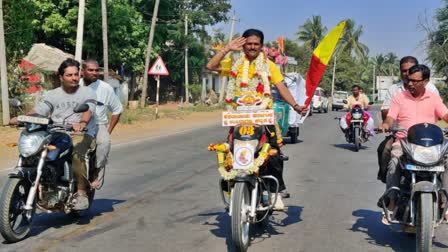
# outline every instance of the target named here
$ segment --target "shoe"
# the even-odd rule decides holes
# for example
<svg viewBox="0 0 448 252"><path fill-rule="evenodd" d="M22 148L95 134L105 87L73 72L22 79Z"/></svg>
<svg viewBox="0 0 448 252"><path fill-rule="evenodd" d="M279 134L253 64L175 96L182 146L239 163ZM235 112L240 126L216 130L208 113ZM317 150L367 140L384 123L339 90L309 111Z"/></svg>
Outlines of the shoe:
<svg viewBox="0 0 448 252"><path fill-rule="evenodd" d="M277 199L275 205L273 206L273 210L278 211L283 211L285 208L284 204L282 200L282 197L277 197ZM275 198L275 194L270 194L272 195L271 198L271 202L273 202Z"/></svg>
<svg viewBox="0 0 448 252"><path fill-rule="evenodd" d="M85 210L89 208L89 200L86 193L76 193L76 194L73 200L72 201L73 206L73 210L82 211L80 210Z"/></svg>
<svg viewBox="0 0 448 252"><path fill-rule="evenodd" d="M290 193L286 190L282 190L284 191L279 192L280 196L283 198L290 198Z"/></svg>

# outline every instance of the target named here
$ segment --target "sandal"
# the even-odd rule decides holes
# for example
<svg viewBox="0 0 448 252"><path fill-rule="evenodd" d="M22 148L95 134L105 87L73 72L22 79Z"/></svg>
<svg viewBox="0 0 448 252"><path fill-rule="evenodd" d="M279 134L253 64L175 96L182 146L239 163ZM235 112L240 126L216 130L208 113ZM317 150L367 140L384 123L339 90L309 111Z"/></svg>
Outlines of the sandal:
<svg viewBox="0 0 448 252"><path fill-rule="evenodd" d="M393 211L386 209L387 213L385 213L383 210L382 215L382 223L385 225L390 226L392 223L388 221L393 219L392 218L394 215L394 211ZM389 218L386 217L386 214L387 214Z"/></svg>
<svg viewBox="0 0 448 252"><path fill-rule="evenodd" d="M101 189L104 184L105 171L105 167L101 167L103 168L97 168L97 172L96 170L95 173L94 173L92 182L90 184L91 189L96 190L97 190ZM100 177L101 172L103 172L103 173Z"/></svg>

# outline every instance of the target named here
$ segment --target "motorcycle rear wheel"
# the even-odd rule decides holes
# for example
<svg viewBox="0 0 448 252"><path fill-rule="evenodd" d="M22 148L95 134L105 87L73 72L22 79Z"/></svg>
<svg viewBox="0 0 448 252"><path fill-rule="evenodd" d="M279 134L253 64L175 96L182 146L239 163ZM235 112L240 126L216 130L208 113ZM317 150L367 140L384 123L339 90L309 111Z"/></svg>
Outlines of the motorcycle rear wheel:
<svg viewBox="0 0 448 252"><path fill-rule="evenodd" d="M231 235L233 243L235 247L236 251L240 251L244 252L247 251L250 242L249 235L250 226L249 219L250 199L249 190L248 186L244 183L236 183L234 189L232 196L232 205L231 228Z"/></svg>
<svg viewBox="0 0 448 252"><path fill-rule="evenodd" d="M24 209L31 185L28 181L20 178L9 178L3 188L0 200L0 232L5 240L8 242L13 243L20 241L26 238L31 229L33 214L34 216L35 209L31 210L32 211L30 220L26 217L27 211Z"/></svg>
<svg viewBox="0 0 448 252"><path fill-rule="evenodd" d="M433 223L433 206L434 208L433 198L432 194L428 193L421 193L418 205L416 220L416 251L432 251L432 237L434 228Z"/></svg>

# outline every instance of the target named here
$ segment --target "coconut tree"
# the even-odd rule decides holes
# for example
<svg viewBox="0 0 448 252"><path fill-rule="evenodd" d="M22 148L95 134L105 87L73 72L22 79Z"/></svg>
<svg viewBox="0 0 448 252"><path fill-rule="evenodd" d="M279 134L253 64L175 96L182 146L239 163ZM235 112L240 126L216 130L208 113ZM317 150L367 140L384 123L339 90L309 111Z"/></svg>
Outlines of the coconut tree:
<svg viewBox="0 0 448 252"><path fill-rule="evenodd" d="M299 27L299 31L296 33L298 42L299 41L304 42L305 47L306 46L312 51L316 48L325 35L326 31L327 33L327 28L322 24L321 20L321 16L312 16L312 18L311 19L307 19L305 23L301 26Z"/></svg>

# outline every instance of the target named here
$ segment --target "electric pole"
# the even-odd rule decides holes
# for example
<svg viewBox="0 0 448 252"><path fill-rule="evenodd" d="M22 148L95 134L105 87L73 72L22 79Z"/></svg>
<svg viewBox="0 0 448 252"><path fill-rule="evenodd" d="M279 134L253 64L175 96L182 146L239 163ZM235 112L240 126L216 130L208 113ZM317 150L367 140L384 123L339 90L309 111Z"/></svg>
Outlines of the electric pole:
<svg viewBox="0 0 448 252"><path fill-rule="evenodd" d="M226 90L227 78L226 76L222 76L221 81L219 96L219 103L221 103L223 102L225 90ZM229 36L229 42L232 40L234 31L235 21L237 21L236 17L235 12L234 13L231 20L231 26ZM229 57L231 53L230 51L225 57L225 59Z"/></svg>
<svg viewBox="0 0 448 252"><path fill-rule="evenodd" d="M185 47L185 97L186 95L185 100L188 105L189 101L189 84L188 77L189 79L188 70L188 46L186 42ZM185 38L187 38L188 32L188 16L186 13L184 22L185 24Z"/></svg>
<svg viewBox="0 0 448 252"><path fill-rule="evenodd" d="M145 68L143 76L144 76L142 91L142 94L141 107L145 107L145 103L147 95L148 79L148 74L150 59L152 49L152 45L154 34L155 27L158 13L159 1L160 0L155 0L155 4L152 18L150 31L149 35L147 51L145 62Z"/></svg>
<svg viewBox="0 0 448 252"><path fill-rule="evenodd" d="M332 81L331 94L332 100L333 98L334 93L335 79L336 63L337 56L335 55L334 55L334 63L332 75Z"/></svg>
<svg viewBox="0 0 448 252"><path fill-rule="evenodd" d="M79 0L78 16L77 33L76 40L75 59L76 60L81 63L82 57L83 36L84 24L85 3L85 0Z"/></svg>
<svg viewBox="0 0 448 252"><path fill-rule="evenodd" d="M376 101L375 100L375 92L376 76L376 66L374 63L373 68L373 81L372 96L372 102Z"/></svg>
<svg viewBox="0 0 448 252"><path fill-rule="evenodd" d="M101 0L101 4L102 8L101 7L102 17L102 27L103 47L104 76L104 81L108 82L109 76L108 57L108 33L107 14L107 5L106 0Z"/></svg>
<svg viewBox="0 0 448 252"><path fill-rule="evenodd" d="M0 0L0 77L1 87L2 109L2 121L3 125L8 125L10 120L9 101L8 93L7 72L6 58L5 39L4 35L3 4L3 0Z"/></svg>

